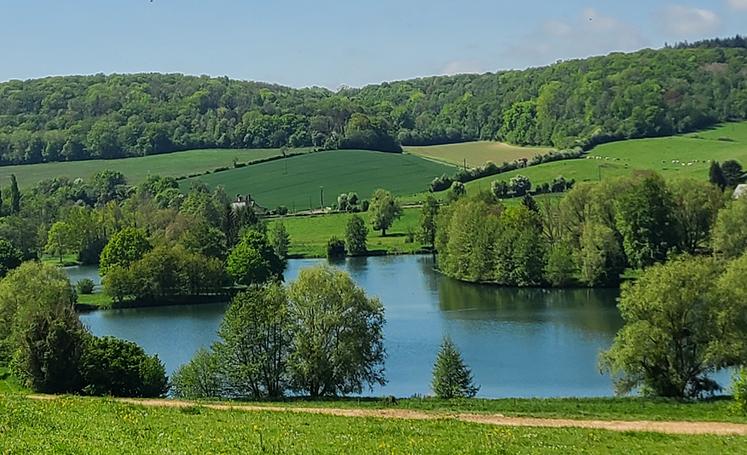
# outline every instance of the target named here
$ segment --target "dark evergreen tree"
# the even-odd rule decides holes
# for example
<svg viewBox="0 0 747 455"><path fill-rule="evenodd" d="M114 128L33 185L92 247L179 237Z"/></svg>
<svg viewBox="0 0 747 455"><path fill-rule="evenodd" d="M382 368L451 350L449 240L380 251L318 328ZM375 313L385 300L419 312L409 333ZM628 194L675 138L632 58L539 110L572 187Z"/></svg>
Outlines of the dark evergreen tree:
<svg viewBox="0 0 747 455"><path fill-rule="evenodd" d="M712 161L709 172L709 182L718 187L723 191L727 184L726 179L723 173L722 169L720 165L717 161Z"/></svg>
<svg viewBox="0 0 747 455"><path fill-rule="evenodd" d="M721 165L721 169L727 186L731 187L735 187L743 181L744 177L744 171L740 163L735 160L727 160Z"/></svg>
<svg viewBox="0 0 747 455"><path fill-rule="evenodd" d="M467 398L474 397L480 388L474 384L471 371L465 364L459 351L450 338L446 337L443 341L434 366L433 373L432 388L437 397L442 399L463 398Z"/></svg>
<svg viewBox="0 0 747 455"><path fill-rule="evenodd" d="M21 195L15 175L11 173L10 179L11 183L10 190L10 214L18 214L20 211L21 199Z"/></svg>

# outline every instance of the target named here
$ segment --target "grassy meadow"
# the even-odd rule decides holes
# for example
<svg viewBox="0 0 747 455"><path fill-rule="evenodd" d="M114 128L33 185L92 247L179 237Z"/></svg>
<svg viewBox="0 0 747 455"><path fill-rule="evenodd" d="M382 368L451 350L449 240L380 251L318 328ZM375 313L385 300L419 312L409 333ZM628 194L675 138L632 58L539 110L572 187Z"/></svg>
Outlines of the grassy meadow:
<svg viewBox="0 0 747 455"><path fill-rule="evenodd" d="M424 191L435 177L445 173L450 174L454 172L453 167L405 154L355 150L336 150L316 153L263 163L185 180L181 187L188 188L192 180L199 180L212 187L222 185L229 195L250 194L261 205L272 208L283 205L294 211L320 207L320 187L324 187L324 205L329 206L336 202L337 195L344 192L357 192L362 199L368 199L375 189L384 188L398 195L406 195Z"/></svg>
<svg viewBox="0 0 747 455"><path fill-rule="evenodd" d="M270 225L282 221L287 229L290 236L290 243L289 254L294 257L326 257L326 243L332 235L344 240L346 223L354 214L346 213L336 213L327 215L295 217L287 217L270 221ZM381 237L381 232L372 230L369 223L369 216L366 212L359 214L369 226L368 243L369 251L381 254L413 253L421 250L421 245L416 239L412 242L408 242L408 233L417 234L420 223L420 209L405 209L401 218L396 221L385 237Z"/></svg>
<svg viewBox="0 0 747 455"><path fill-rule="evenodd" d="M622 432L569 428L506 427L461 422L454 419L410 420L336 416L274 412L252 412L213 410L198 406L183 408L150 408L108 400L67 397L51 401L36 401L16 395L5 395L0 402L0 453L324 453L665 453L743 453L747 438L743 437L669 435L640 432Z"/></svg>
<svg viewBox="0 0 747 455"><path fill-rule="evenodd" d="M591 181L614 176L628 175L637 170L653 170L660 173L666 178L691 177L699 179L707 179L711 160L722 161L735 159L747 165L747 122L722 125L711 129L685 135L669 137L630 140L603 144L591 150L586 158L548 163L481 179L466 184L468 189L489 188L491 182L498 179L507 180L516 175L521 174L527 176L534 185L549 181L561 175L567 179L574 179L578 181Z"/></svg>
<svg viewBox="0 0 747 455"><path fill-rule="evenodd" d="M500 142L488 141L478 141L462 143L427 146L405 146L405 151L414 155L463 167L466 159L466 165L471 168L481 166L488 161L498 164L524 158L530 158L536 155L549 152L552 148L540 147L523 147Z"/></svg>
<svg viewBox="0 0 747 455"><path fill-rule="evenodd" d="M112 170L122 172L131 184L137 184L145 180L150 175L170 176L175 177L208 171L221 167L231 167L235 158L239 162L246 162L278 156L282 154L282 149L203 149L137 157L108 160L92 160L5 166L0 166L0 184L6 185L11 174L15 174L22 189L32 187L39 181L56 177L87 178L103 170ZM290 149L288 153L308 152L312 149Z"/></svg>

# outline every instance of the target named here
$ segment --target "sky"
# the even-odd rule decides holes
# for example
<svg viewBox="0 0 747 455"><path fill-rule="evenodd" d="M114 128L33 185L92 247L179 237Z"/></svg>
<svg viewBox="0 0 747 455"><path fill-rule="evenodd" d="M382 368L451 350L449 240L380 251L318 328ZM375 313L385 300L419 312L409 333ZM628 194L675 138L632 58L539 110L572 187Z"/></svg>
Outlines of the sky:
<svg viewBox="0 0 747 455"><path fill-rule="evenodd" d="M747 0L669 1L647 0L368 0L305 0L0 0L0 81L75 74L154 72L174 72L270 82L296 87L321 86L333 89L432 75L495 71L545 65L559 60L653 47L678 41L747 33Z"/></svg>

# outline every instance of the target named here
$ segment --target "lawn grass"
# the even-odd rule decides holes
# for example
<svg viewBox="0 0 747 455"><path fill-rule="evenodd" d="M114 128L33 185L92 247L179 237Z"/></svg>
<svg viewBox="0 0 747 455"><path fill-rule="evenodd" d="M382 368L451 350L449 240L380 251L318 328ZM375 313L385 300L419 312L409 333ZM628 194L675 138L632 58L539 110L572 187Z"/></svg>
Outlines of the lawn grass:
<svg viewBox="0 0 747 455"><path fill-rule="evenodd" d="M0 166L0 182L3 186L7 184L10 174L15 174L21 189L33 187L39 181L55 177L87 178L103 170L109 169L123 173L131 184L137 184L146 180L149 175L155 175L177 177L216 169L222 167L231 167L235 159L242 163L282 155L282 149L201 149L139 157L125 158L109 160L92 160L5 166ZM309 152L311 148L287 150L290 153Z"/></svg>
<svg viewBox="0 0 747 455"><path fill-rule="evenodd" d="M327 242L332 235L344 240L346 223L354 214L346 213L334 213L325 215L288 217L270 220L269 224L283 222L290 236L291 241L289 251L290 255L294 257L325 257ZM422 246L415 237L414 242L408 242L408 231L417 234L420 223L420 208L404 209L402 217L393 224L386 237L382 237L380 231L372 231L369 222L369 216L366 212L359 214L369 226L368 243L368 249L375 254L390 254L413 253L420 251Z"/></svg>
<svg viewBox="0 0 747 455"><path fill-rule="evenodd" d="M609 398L536 398L466 399L444 400L429 397L400 399L394 404L383 398L344 398L335 400L309 401L302 399L288 399L282 402L259 402L250 404L260 406L318 407L381 409L390 408L442 412L487 413L518 417L589 419L610 420L701 421L747 423L747 416L735 414L731 409L732 400L727 397L720 397L715 399L689 402L660 398L621 397Z"/></svg>
<svg viewBox="0 0 747 455"><path fill-rule="evenodd" d="M0 366L0 398L5 394L13 394L27 391L10 373L9 369L6 367ZM0 430L0 435L2 434Z"/></svg>
<svg viewBox="0 0 747 455"><path fill-rule="evenodd" d="M488 189L493 180L508 180L512 177L519 174L527 176L535 186L561 176L578 181L592 181L615 176L629 175L638 170L654 170L666 178L690 177L702 180L707 179L710 165L709 160L723 161L733 159L747 165L747 121L722 125L709 130L679 136L621 141L601 145L591 150L585 158L553 162L534 166L476 180L466 184L467 190Z"/></svg>
<svg viewBox="0 0 747 455"><path fill-rule="evenodd" d="M426 158L462 167L466 161L466 166L472 168L481 166L490 161L499 165L504 162L509 162L523 158L530 158L536 155L548 153L552 148L542 147L522 147L500 142L488 141L476 141L463 143L427 146L408 146L404 148L406 152Z"/></svg>
<svg viewBox="0 0 747 455"><path fill-rule="evenodd" d="M326 453L681 453L744 453L747 437L669 435L638 432L618 432L569 428L498 427L446 419L422 421L348 417L272 412L252 412L212 410L197 406L183 409L167 408L148 408L101 399L66 398L50 401L36 401L16 395L5 395L0 401L0 452L7 453Z"/></svg>
<svg viewBox="0 0 747 455"><path fill-rule="evenodd" d="M283 205L294 211L321 207L321 187L323 187L325 207L334 204L338 195L344 192L357 192L361 199L368 199L377 188L384 188L397 195L411 194L425 190L433 178L444 173L454 173L453 167L426 160L412 155L358 150L336 150L303 155L189 179L182 182L182 188L187 189L193 180L199 180L212 187L222 185L229 195L250 194L259 204L269 208L274 208Z"/></svg>

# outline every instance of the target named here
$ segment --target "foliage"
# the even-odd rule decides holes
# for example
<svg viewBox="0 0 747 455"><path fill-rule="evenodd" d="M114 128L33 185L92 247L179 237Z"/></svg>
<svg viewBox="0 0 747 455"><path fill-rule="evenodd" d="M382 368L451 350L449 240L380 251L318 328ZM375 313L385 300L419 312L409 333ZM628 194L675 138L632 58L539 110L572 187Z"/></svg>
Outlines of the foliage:
<svg viewBox="0 0 747 455"><path fill-rule="evenodd" d="M732 408L735 413L739 415L747 415L747 369L743 367L734 376L732 386L732 390L734 401Z"/></svg>
<svg viewBox="0 0 747 455"><path fill-rule="evenodd" d="M58 221L52 225L48 233L48 239L46 245L46 250L48 254L59 256L60 265L63 261L63 256L71 251L72 236L73 234L70 226L66 223L62 221Z"/></svg>
<svg viewBox="0 0 747 455"><path fill-rule="evenodd" d="M179 398L190 399L213 398L220 397L224 392L223 377L217 355L213 352L203 348L197 351L190 361L179 368L171 377L171 389L175 396Z"/></svg>
<svg viewBox="0 0 747 455"><path fill-rule="evenodd" d="M268 241L265 234L251 228L245 232L240 241L231 251L227 259L226 268L227 272L237 284L245 285L258 284L282 276L284 265Z"/></svg>
<svg viewBox="0 0 747 455"><path fill-rule="evenodd" d="M633 179L629 187L615 199L616 219L616 225L622 237L625 254L631 266L641 268L665 259L669 250L677 245L676 228L672 213L674 205L671 192L667 189L664 181L660 176L652 174Z"/></svg>
<svg viewBox="0 0 747 455"><path fill-rule="evenodd" d="M459 351L452 341L447 337L443 341L435 362L433 370L433 375L432 388L437 397L442 399L465 398L470 398L475 396L479 389L479 386L475 386L473 380L471 371L465 364Z"/></svg>
<svg viewBox="0 0 747 455"><path fill-rule="evenodd" d="M113 266L103 280L105 293L119 302L130 299L142 301L151 301L162 298L216 294L222 292L227 280L222 261L191 252L178 245L174 246L160 246L147 253L140 259L131 264L127 268L117 265Z"/></svg>
<svg viewBox="0 0 747 455"><path fill-rule="evenodd" d="M717 187L723 191L727 185L727 181L722 169L718 161L712 161L710 166L709 173L709 182Z"/></svg>
<svg viewBox="0 0 747 455"><path fill-rule="evenodd" d="M528 193L532 185L530 180L525 176L521 175L517 175L509 180L508 187L510 192L517 196L523 196Z"/></svg>
<svg viewBox="0 0 747 455"><path fill-rule="evenodd" d="M283 395L287 386L287 365L290 346L290 340L288 303L285 289L279 283L271 283L261 287L254 287L237 295L233 298L218 332L220 340L213 348L223 377L224 394L234 397L263 398L277 398ZM207 372L202 374L202 378L210 378Z"/></svg>
<svg viewBox="0 0 747 455"><path fill-rule="evenodd" d="M385 356L383 341L384 309L378 299L367 297L346 273L324 266L302 269L297 279L289 286L288 293L292 338L289 362L290 385L294 390L301 391L313 397L354 393L361 393L364 385L385 384L383 364Z"/></svg>
<svg viewBox="0 0 747 455"><path fill-rule="evenodd" d="M19 189L17 180L15 174L10 174L10 203L9 212L11 215L15 215L19 213L21 209L21 194Z"/></svg>
<svg viewBox="0 0 747 455"><path fill-rule="evenodd" d="M431 195L427 195L421 209L420 229L418 235L420 242L433 248L435 247L435 243L437 226L437 219L440 207L437 199Z"/></svg>
<svg viewBox="0 0 747 455"><path fill-rule="evenodd" d="M666 397L693 398L719 390L720 386L709 378L710 374L723 368L741 364L747 359L747 306L747 289L742 276L747 272L747 255L729 266L723 276L717 263L707 258L681 258L647 269L635 284L624 287L619 306L625 325L618 333L611 348L602 355L602 366L614 375L617 391L625 394L639 387L643 393Z"/></svg>
<svg viewBox="0 0 747 455"><path fill-rule="evenodd" d="M395 197L388 191L381 189L377 189L372 196L368 210L370 213L370 218L373 229L382 231L382 236L386 236L386 230L390 228L394 221L400 218L402 214L402 209Z"/></svg>
<svg viewBox="0 0 747 455"><path fill-rule="evenodd" d="M345 241L335 236L331 236L328 241L326 248L326 257L329 259L338 259L346 257L346 252Z"/></svg>
<svg viewBox="0 0 747 455"><path fill-rule="evenodd" d="M580 247L577 253L580 272L580 280L589 287L602 286L615 286L619 284L621 275L625 266L625 259L617 238L613 230L601 223L590 222L583 224Z"/></svg>
<svg viewBox="0 0 747 455"><path fill-rule="evenodd" d="M83 393L92 395L136 397L162 397L168 392L168 382L163 365L157 356L149 356L137 344L111 337L90 337L86 344L80 362L80 369L84 384Z"/></svg>
<svg viewBox="0 0 747 455"><path fill-rule="evenodd" d="M102 251L99 265L99 269L102 276L105 276L113 266L129 267L133 263L143 257L152 247L145 234L142 230L130 227L121 230L114 234Z"/></svg>
<svg viewBox="0 0 747 455"><path fill-rule="evenodd" d="M726 258L733 258L738 256L747 251L747 216L747 198L743 197L727 203L725 208L719 211L712 233L714 251L721 254Z"/></svg>
<svg viewBox="0 0 747 455"><path fill-rule="evenodd" d="M722 172L726 185L730 187L735 187L739 184L743 182L744 178L744 171L740 163L733 159L731 160L724 161L721 165Z"/></svg>
<svg viewBox="0 0 747 455"><path fill-rule="evenodd" d="M19 266L22 262L23 259L21 251L14 247L9 241L0 238L0 279L8 274L12 270Z"/></svg>
<svg viewBox="0 0 747 455"><path fill-rule="evenodd" d="M722 194L718 187L708 183L691 179L679 179L668 183L668 187L671 192L673 205L672 216L679 231L680 249L690 254L694 254L699 249L705 246L709 239L712 228L716 220L717 215L723 204Z"/></svg>
<svg viewBox="0 0 747 455"><path fill-rule="evenodd" d="M368 229L363 218L357 215L353 215L348 221L346 225L345 236L345 244L348 254L354 256L365 255L367 252L367 243Z"/></svg>
<svg viewBox="0 0 747 455"><path fill-rule="evenodd" d="M451 185L448 192L446 197L447 201L452 202L458 199L466 194L466 190L464 184L458 181L454 181Z"/></svg>
<svg viewBox="0 0 747 455"><path fill-rule="evenodd" d="M76 283L76 290L79 294L83 294L87 295L93 293L95 285L93 281L89 278L83 278Z"/></svg>
<svg viewBox="0 0 747 455"><path fill-rule="evenodd" d="M547 263L544 271L546 281L554 287L565 287L573 282L576 267L573 258L573 252L569 245L565 242L560 241L550 246L547 256Z"/></svg>
<svg viewBox="0 0 747 455"><path fill-rule="evenodd" d="M225 259L228 247L228 241L224 232L206 222L200 222L192 225L180 237L179 243L185 247L188 251L212 258Z"/></svg>
<svg viewBox="0 0 747 455"><path fill-rule="evenodd" d="M288 257L288 252L290 244L290 236L283 222L278 222L273 224L270 230L270 242L277 256L285 263Z"/></svg>

